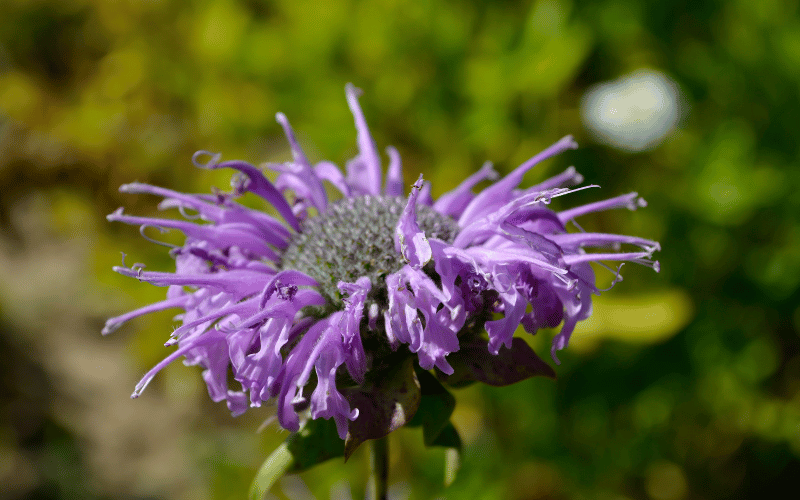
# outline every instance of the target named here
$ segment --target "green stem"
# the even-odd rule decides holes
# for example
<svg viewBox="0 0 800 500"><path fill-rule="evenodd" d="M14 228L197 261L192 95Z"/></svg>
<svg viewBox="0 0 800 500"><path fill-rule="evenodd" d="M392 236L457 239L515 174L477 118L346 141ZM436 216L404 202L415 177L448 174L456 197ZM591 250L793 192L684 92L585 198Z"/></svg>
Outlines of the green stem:
<svg viewBox="0 0 800 500"><path fill-rule="evenodd" d="M387 500L389 459L388 452L388 442L389 436L371 441L371 459L370 498L373 500Z"/></svg>

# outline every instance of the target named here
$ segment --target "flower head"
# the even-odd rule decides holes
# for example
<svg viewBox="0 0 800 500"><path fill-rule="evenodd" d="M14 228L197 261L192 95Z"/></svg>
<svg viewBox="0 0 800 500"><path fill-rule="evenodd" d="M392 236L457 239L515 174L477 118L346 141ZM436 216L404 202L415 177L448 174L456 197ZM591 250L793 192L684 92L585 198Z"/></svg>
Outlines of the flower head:
<svg viewBox="0 0 800 500"><path fill-rule="evenodd" d="M137 397L160 369L182 356L188 365L200 365L212 400L225 401L234 415L275 400L280 425L296 432L302 419L333 418L341 438L375 412L365 407L357 389L377 386L373 374L390 373L393 364L413 357L422 370L435 370L442 379L465 380L462 366L474 366L471 356L494 364L530 362L538 374L553 372L530 351L521 351L512 336L520 323L531 334L563 324L552 345L552 355L566 347L577 322L591 315L591 294L599 294L590 262L629 261L659 267L650 257L660 246L654 241L623 235L566 231L566 223L584 214L615 208L635 209L646 204L634 193L559 212L547 208L552 198L569 193L583 178L572 168L531 188L519 189L523 176L538 163L577 145L568 135L499 180L489 164L434 202L421 176L405 194L399 154L388 147L389 165L384 179L378 154L358 102L359 90L348 84L345 92L357 129L358 155L347 163L344 175L332 162L309 163L284 114L277 114L294 156L291 162L267 166L279 174L273 184L257 167L241 161L220 161L220 156L201 151L192 157L196 166L207 169L229 168L235 171L232 193L206 195L186 194L138 183L121 186L122 192L154 194L164 198L159 208L177 208L188 220L134 217L117 210L107 219L140 226L181 230L187 238L170 252L176 263L175 272L146 271L141 265L113 268L119 273L168 289L165 300L108 320L103 333L109 333L130 319L149 312L178 308L180 324L167 343L178 348L146 374L132 394ZM256 194L274 207L282 220L239 204L235 199L246 191ZM328 199L326 181L342 194L339 200ZM477 195L471 190L484 180L495 181ZM520 371L518 366L503 366L495 373ZM611 247L609 252L586 252L589 247ZM497 380L485 374L485 383L509 383L508 379ZM633 251L618 251L622 244L633 247Z"/></svg>

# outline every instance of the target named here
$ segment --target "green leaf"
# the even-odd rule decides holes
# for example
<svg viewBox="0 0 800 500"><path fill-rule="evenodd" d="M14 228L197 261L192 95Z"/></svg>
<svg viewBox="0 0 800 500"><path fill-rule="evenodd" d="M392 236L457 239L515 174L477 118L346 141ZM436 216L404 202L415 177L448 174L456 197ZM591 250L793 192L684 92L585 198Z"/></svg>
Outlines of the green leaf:
<svg viewBox="0 0 800 500"><path fill-rule="evenodd" d="M496 356L488 352L486 342L479 338L461 347L459 351L448 355L448 361L454 369L454 373L450 376L437 371L438 378L452 387L461 387L475 381L482 382L492 386L506 386L534 376L544 376L555 379L556 375L553 369L539 357L523 339L514 337L512 341L512 348L502 347Z"/></svg>
<svg viewBox="0 0 800 500"><path fill-rule="evenodd" d="M263 462L251 486L249 494L250 500L262 500L267 494L276 481L285 474L293 462L293 457L287 446L287 442L284 442Z"/></svg>
<svg viewBox="0 0 800 500"><path fill-rule="evenodd" d="M407 425L408 427L422 426L425 446L431 446L443 430L450 424L449 419L455 407L455 399L430 372L417 368L416 373L421 389L421 400L417 412Z"/></svg>
<svg viewBox="0 0 800 500"><path fill-rule="evenodd" d="M394 364L385 369L370 375L368 380L358 388L343 391L351 406L359 410L359 417L350 424L344 447L344 453L346 461L365 440L382 438L408 422L416 413L420 404L420 384L414 371L414 359L409 357L400 363Z"/></svg>
<svg viewBox="0 0 800 500"><path fill-rule="evenodd" d="M330 459L344 455L344 443L338 435L334 419L307 420L299 431L292 434L265 460L251 486L250 493L250 500L259 500L263 498L279 478L288 473L296 473L301 472Z"/></svg>
<svg viewBox="0 0 800 500"><path fill-rule="evenodd" d="M293 463L288 472L293 473L301 472L330 459L344 455L344 444L337 431L334 419L317 419L315 420L308 420L302 428L288 437L285 443L293 458Z"/></svg>
<svg viewBox="0 0 800 500"><path fill-rule="evenodd" d="M456 449L460 451L462 448L462 442L456 428L454 427L452 423L448 421L446 425L432 442L429 446L436 446Z"/></svg>

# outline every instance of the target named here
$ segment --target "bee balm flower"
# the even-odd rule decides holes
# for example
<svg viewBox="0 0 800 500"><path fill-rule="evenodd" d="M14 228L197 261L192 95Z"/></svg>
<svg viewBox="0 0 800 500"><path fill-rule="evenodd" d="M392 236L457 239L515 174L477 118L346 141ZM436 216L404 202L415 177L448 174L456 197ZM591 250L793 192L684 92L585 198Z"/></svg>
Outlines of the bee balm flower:
<svg viewBox="0 0 800 500"><path fill-rule="evenodd" d="M269 167L279 173L273 185L257 167L241 161L220 161L220 156L201 151L192 160L201 169L234 169L233 193L205 195L187 194L139 183L121 186L123 192L153 194L164 198L159 207L195 211L197 220L147 218L124 215L121 209L107 217L111 221L183 231L186 242L170 251L177 265L174 272L145 271L141 265L113 268L119 273L168 289L165 300L108 320L103 333L109 333L130 319L154 311L177 308L181 324L166 343L178 347L143 377L132 396L137 397L160 369L177 359L200 366L212 400L225 401L235 416L273 399L281 426L295 432L302 418L333 418L342 439L367 414L347 392L390 364L414 356L421 370L435 370L441 377L460 376L449 362L461 355L504 360L502 353L516 345L512 337L520 323L529 334L564 323L553 341L552 355L567 345L575 324L591 315L591 295L598 293L590 262L631 261L659 268L650 256L660 247L655 241L623 235L566 231L566 223L587 213L616 208L636 209L645 203L633 193L555 213L547 207L552 198L570 192L569 186L583 181L573 168L530 188L519 189L523 177L534 165L577 145L568 135L499 180L489 164L434 202L421 176L406 194L398 151L388 148L389 166L384 179L379 156L358 103L359 90L348 84L345 91L357 131L358 155L347 163L344 175L332 162L309 163L284 114L277 114L293 153L293 161ZM235 202L244 191L253 193L272 205L283 220ZM324 186L326 180L343 195L330 201ZM484 180L496 181L477 195L471 189ZM553 371L533 355L537 370L546 374ZM609 247L614 251L589 253L585 248ZM230 374L238 387L229 387ZM622 244L635 250L618 251Z"/></svg>

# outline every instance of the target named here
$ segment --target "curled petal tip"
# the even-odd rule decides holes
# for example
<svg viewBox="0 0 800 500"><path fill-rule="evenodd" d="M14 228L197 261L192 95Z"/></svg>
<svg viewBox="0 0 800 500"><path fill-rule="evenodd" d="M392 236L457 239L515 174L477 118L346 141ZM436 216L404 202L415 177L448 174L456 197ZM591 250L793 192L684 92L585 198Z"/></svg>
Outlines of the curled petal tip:
<svg viewBox="0 0 800 500"><path fill-rule="evenodd" d="M199 150L193 154L192 159L193 164L199 168L210 169L215 168L222 156L220 153L212 153L208 151L203 150ZM202 161L204 157L208 157L207 161Z"/></svg>

